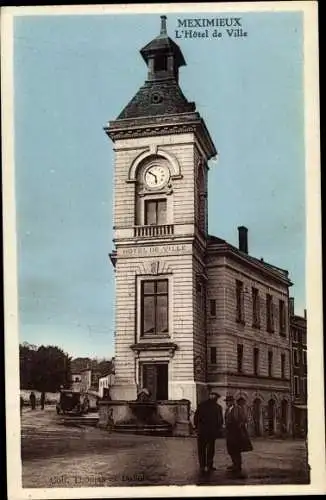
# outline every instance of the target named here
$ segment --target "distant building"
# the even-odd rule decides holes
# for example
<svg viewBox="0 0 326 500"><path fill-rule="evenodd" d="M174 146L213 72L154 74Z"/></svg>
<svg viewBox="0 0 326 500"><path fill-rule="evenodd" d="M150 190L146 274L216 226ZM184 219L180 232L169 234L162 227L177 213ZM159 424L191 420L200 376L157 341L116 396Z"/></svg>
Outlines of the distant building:
<svg viewBox="0 0 326 500"><path fill-rule="evenodd" d="M81 370L80 374L81 376L80 389L85 392L89 390L91 387L91 383L92 379L91 378L92 374L92 370L90 368L86 368L82 370Z"/></svg>
<svg viewBox="0 0 326 500"><path fill-rule="evenodd" d="M99 378L98 383L98 392L100 397L102 398L106 396L109 392L109 388L113 385L114 381L114 374L111 373L106 375Z"/></svg>
<svg viewBox="0 0 326 500"><path fill-rule="evenodd" d="M292 379L293 383L292 391L293 397L293 434L300 436L305 436L307 433L307 324L306 309L303 316L296 315L294 311L294 299L290 298L290 324L292 347L292 371L293 375Z"/></svg>
<svg viewBox="0 0 326 500"><path fill-rule="evenodd" d="M114 357L110 360L103 360L99 361L95 359L85 358L75 358L77 359L72 361L71 388L75 391L88 391L90 390L98 392L100 378L114 372Z"/></svg>
<svg viewBox="0 0 326 500"><path fill-rule="evenodd" d="M80 383L81 381L81 374L79 373L72 373L71 376L71 382L74 383Z"/></svg>
<svg viewBox="0 0 326 500"><path fill-rule="evenodd" d="M80 391L81 383L81 374L80 372L76 373L75 372L71 373L71 388L73 391L78 392Z"/></svg>

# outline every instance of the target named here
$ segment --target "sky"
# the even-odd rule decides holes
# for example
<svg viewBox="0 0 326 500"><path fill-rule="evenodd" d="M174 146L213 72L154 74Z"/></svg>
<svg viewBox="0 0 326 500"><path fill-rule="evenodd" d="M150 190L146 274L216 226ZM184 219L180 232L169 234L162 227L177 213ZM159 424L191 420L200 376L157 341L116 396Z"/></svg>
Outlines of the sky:
<svg viewBox="0 0 326 500"><path fill-rule="evenodd" d="M114 354L114 271L108 256L112 249L113 145L103 131L103 126L110 120L115 119L146 79L147 68L138 51L159 33L160 21L158 14L136 15L15 16L14 26L15 184L16 188L19 318L20 340L34 344L57 345L73 356L110 357ZM219 153L217 161L210 161L208 200L209 212L209 232L238 245L237 225L246 225L249 230L249 254L288 270L294 285L290 292L295 298L296 312L302 314L305 307L305 189L302 18L300 12L248 13L231 14L239 17L247 37L229 37L224 30L222 38L175 38L179 18L217 17L216 13L197 14L168 14L168 35L178 43L188 64L180 70L180 85L188 101L195 101Z"/></svg>

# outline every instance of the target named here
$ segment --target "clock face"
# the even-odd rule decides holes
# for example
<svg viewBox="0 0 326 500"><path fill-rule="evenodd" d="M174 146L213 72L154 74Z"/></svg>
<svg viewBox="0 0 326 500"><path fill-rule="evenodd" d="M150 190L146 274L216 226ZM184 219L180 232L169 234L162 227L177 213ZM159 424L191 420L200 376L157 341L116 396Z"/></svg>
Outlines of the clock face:
<svg viewBox="0 0 326 500"><path fill-rule="evenodd" d="M170 177L170 173L168 167L163 165L151 165L145 172L144 179L147 186L152 189L158 189L163 187L168 182Z"/></svg>

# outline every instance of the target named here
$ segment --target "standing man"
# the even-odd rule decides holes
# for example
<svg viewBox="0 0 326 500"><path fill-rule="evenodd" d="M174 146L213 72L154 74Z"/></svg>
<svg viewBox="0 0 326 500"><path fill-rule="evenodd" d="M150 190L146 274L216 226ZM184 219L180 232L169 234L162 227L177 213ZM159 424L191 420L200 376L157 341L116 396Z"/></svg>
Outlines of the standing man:
<svg viewBox="0 0 326 500"><path fill-rule="evenodd" d="M42 391L40 401L42 411L43 409L44 411L45 401L45 393L46 392Z"/></svg>
<svg viewBox="0 0 326 500"><path fill-rule="evenodd" d="M22 396L20 396L20 412L22 415L22 412L24 404L24 400Z"/></svg>
<svg viewBox="0 0 326 500"><path fill-rule="evenodd" d="M36 406L36 397L34 392L32 391L30 395L30 396L29 400L30 398L31 409L34 410Z"/></svg>
<svg viewBox="0 0 326 500"><path fill-rule="evenodd" d="M210 392L209 399L199 404L194 416L194 425L197 431L198 458L201 472L216 470L213 464L215 449L215 442L216 438L220 437L223 424L223 414L221 406L217 402L220 395L215 392Z"/></svg>
<svg viewBox="0 0 326 500"><path fill-rule="evenodd" d="M227 449L232 461L232 466L228 467L228 470L236 477L240 478L245 477L242 471L242 461L241 452L252 451L253 448L246 427L246 413L244 408L245 398L240 398L238 403L235 403L233 396L227 396L225 400L227 407L225 415L226 441Z"/></svg>

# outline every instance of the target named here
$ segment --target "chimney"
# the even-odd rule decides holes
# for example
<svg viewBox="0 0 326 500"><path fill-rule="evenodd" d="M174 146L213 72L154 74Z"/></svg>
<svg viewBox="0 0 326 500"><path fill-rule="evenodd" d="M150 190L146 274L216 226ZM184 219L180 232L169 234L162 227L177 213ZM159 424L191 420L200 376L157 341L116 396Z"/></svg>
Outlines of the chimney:
<svg viewBox="0 0 326 500"><path fill-rule="evenodd" d="M239 250L243 252L248 254L248 229L244 226L240 226L238 227L239 243Z"/></svg>
<svg viewBox="0 0 326 500"><path fill-rule="evenodd" d="M290 297L289 300L289 310L290 316L294 316L294 297Z"/></svg>
<svg viewBox="0 0 326 500"><path fill-rule="evenodd" d="M304 309L304 318L306 321L307 317L307 311L308 310Z"/></svg>

